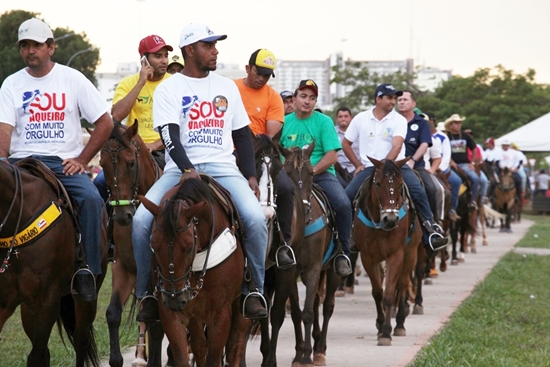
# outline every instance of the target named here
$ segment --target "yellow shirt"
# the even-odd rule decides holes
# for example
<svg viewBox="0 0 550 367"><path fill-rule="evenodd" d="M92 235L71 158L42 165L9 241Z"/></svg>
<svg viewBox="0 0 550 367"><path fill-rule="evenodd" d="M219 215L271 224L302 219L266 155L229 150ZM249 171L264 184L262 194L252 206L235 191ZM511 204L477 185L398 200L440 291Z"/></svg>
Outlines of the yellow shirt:
<svg viewBox="0 0 550 367"><path fill-rule="evenodd" d="M153 126L153 115L152 111L153 101L153 95L156 88L162 81L171 76L171 74L166 73L163 79L156 81L147 81L141 90L126 120L126 124L129 126L133 125L136 118L138 122L138 132L143 141L148 144L158 141L160 137L158 132L154 131ZM120 81L116 88L113 100L113 106L121 100L135 87L139 80L139 73L127 77Z"/></svg>

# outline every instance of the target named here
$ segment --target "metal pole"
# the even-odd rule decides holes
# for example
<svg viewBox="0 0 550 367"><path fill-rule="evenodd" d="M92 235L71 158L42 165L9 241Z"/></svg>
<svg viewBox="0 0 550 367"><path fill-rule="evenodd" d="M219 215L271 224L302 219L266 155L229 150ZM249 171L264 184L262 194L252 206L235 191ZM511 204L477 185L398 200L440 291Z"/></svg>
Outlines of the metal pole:
<svg viewBox="0 0 550 367"><path fill-rule="evenodd" d="M73 54L69 59L66 64L66 66L70 66L70 64L75 57L83 53L88 52L93 50L93 48L91 47L88 48L83 50L81 50Z"/></svg>
<svg viewBox="0 0 550 367"><path fill-rule="evenodd" d="M66 34L56 38L54 38L54 41L57 42L58 40L62 40L63 39L68 38L75 35L75 33L68 33Z"/></svg>

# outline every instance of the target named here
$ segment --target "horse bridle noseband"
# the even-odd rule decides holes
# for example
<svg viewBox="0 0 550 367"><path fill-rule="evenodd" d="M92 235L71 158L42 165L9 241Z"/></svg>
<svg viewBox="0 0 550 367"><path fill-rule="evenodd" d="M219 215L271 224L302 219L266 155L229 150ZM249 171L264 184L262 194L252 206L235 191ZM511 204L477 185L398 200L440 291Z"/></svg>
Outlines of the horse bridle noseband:
<svg viewBox="0 0 550 367"><path fill-rule="evenodd" d="M395 190L393 186L395 174L391 173L384 174L388 177L390 200L389 198L390 208L388 209L383 209L379 193L377 187L376 183L377 183L375 174L377 169L373 173L373 177L371 186L371 190L374 190L378 203L381 218L385 214L392 214L399 215L400 208L397 208L396 203L394 196L395 194ZM382 225L382 221L374 228L379 229L383 229L388 231L392 229L387 229ZM366 205L366 209L370 218L373 218L372 214Z"/></svg>
<svg viewBox="0 0 550 367"><path fill-rule="evenodd" d="M135 148L135 152L134 154L137 166L134 180L131 184L133 192L132 198L129 200L120 200L118 181L118 173L117 166L118 156L120 152L130 147L128 146L112 148L110 139L108 148L103 148L101 149L108 152L113 166L114 173L113 178L114 182L115 200L110 200L112 196L111 190L108 184L107 188L109 196L108 204L113 207L132 205L135 209L139 203L139 199L138 201L137 196L139 185L139 153L140 149L134 138L130 141Z"/></svg>
<svg viewBox="0 0 550 367"><path fill-rule="evenodd" d="M172 298L178 297L179 295L184 294L184 298L188 301L193 299L198 295L204 284L204 278L206 273L211 246L214 236L215 220L213 206L209 201L212 217L212 221L211 236L207 251L205 262L201 273L195 287L191 287L190 279L192 275L192 270L193 260L187 270L181 277L175 279L175 268L173 252L175 241L178 235L190 229L193 231L193 238L192 253L196 255L197 247L197 226L199 222L197 218L193 217L186 226L176 230L171 240L165 237L169 252L169 262L168 269L169 275L165 276L158 265L156 270L159 277L156 288L157 291ZM176 222L178 224L181 211L181 207L190 208L189 204L185 200L177 199L178 203L178 212ZM185 278L185 284L182 289L177 290L175 284ZM165 289L163 282L170 283L170 290ZM155 225L160 228L156 220ZM168 200L163 203L164 206ZM150 249L154 252L153 248Z"/></svg>

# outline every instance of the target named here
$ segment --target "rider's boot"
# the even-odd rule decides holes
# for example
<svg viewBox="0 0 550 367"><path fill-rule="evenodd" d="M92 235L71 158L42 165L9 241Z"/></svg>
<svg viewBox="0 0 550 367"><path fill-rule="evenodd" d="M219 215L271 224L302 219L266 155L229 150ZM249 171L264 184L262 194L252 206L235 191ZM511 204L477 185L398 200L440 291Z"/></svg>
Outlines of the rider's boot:
<svg viewBox="0 0 550 367"><path fill-rule="evenodd" d="M279 269L283 269L291 267L295 265L296 261L294 253L291 247L287 245L288 241L284 241L286 242L279 247L276 252L276 264Z"/></svg>
<svg viewBox="0 0 550 367"><path fill-rule="evenodd" d="M71 292L76 299L86 302L93 301L97 299L96 285L95 278L93 274L89 269L85 268L81 268L75 272L72 279Z"/></svg>
<svg viewBox="0 0 550 367"><path fill-rule="evenodd" d="M244 296L243 305L243 314L245 318L250 319L261 319L267 317L267 303L264 297L258 292L250 292L248 295Z"/></svg>
<svg viewBox="0 0 550 367"><path fill-rule="evenodd" d="M337 275L341 277L346 277L352 273L353 271L351 265L351 261L348 256L342 253L338 255L337 255L335 259L334 260L334 269Z"/></svg>
<svg viewBox="0 0 550 367"><path fill-rule="evenodd" d="M159 320L158 300L153 296L145 296L141 302L141 309L138 313L136 317L136 321L141 322L154 322Z"/></svg>

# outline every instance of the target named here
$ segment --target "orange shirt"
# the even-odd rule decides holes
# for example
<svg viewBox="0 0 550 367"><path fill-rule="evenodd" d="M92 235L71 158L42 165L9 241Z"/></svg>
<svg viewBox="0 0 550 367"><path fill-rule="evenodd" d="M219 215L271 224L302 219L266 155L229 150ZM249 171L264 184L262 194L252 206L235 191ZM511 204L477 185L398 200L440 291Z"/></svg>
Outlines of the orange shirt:
<svg viewBox="0 0 550 367"><path fill-rule="evenodd" d="M258 90L248 87L244 84L243 79L237 79L235 82L240 92L244 106L251 122L249 126L254 135L263 134L267 134L266 125L266 121L271 120L279 121L282 123L284 120L284 109L283 102L279 94L267 84Z"/></svg>

